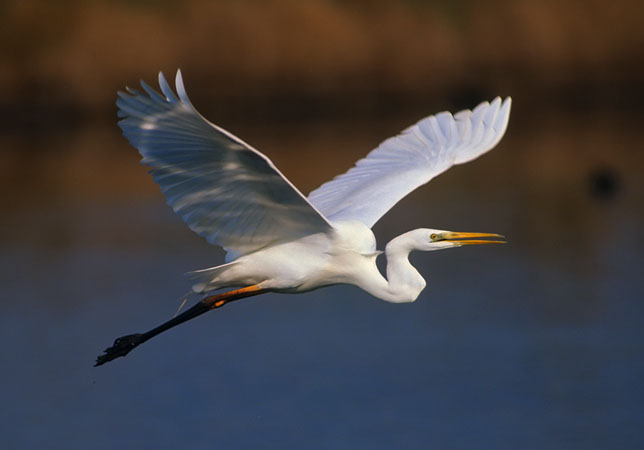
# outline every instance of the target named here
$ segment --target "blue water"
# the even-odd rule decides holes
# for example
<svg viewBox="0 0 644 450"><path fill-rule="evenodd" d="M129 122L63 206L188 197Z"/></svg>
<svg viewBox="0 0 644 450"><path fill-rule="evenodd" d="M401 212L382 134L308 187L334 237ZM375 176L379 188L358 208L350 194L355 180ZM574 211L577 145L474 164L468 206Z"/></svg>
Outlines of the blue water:
<svg viewBox="0 0 644 450"><path fill-rule="evenodd" d="M611 200L597 201L589 196L581 175L565 186L541 187L518 173L492 172L494 165L509 156L509 146L501 155L437 180L399 205L375 227L380 246L396 234L421 226L502 233L508 237L508 245L469 247L411 257L429 284L416 303L405 305L386 304L353 287L338 286L295 296L270 294L237 302L164 333L124 357L99 368L92 367L95 357L118 336L151 328L171 317L189 285L181 273L221 262L222 254L191 233L158 197L95 202L55 201L17 210L3 221L4 240L0 257L3 300L0 318L2 403L0 429L4 448L96 449L187 448L314 448L569 449L644 448L644 373L642 187L638 170L623 173L623 189ZM479 182L487 171L498 180L493 188Z"/></svg>

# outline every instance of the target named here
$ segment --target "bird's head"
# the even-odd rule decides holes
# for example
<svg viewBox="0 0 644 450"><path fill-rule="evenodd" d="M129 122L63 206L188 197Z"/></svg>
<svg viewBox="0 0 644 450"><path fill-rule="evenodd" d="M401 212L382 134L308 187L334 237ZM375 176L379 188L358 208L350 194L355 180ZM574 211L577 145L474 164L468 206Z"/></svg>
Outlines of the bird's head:
<svg viewBox="0 0 644 450"><path fill-rule="evenodd" d="M411 231L401 236L410 250L432 251L458 247L465 245L506 243L504 236L498 234L474 232L456 232L444 230L430 229L423 228Z"/></svg>

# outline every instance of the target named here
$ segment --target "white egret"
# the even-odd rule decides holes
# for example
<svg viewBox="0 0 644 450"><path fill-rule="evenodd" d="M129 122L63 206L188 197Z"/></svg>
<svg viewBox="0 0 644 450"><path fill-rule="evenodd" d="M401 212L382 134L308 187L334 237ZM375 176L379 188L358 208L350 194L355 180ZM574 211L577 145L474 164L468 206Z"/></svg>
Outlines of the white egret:
<svg viewBox="0 0 644 450"><path fill-rule="evenodd" d="M128 352L152 337L178 324L235 300L267 292L298 293L336 284L353 284L380 299L393 303L414 302L427 283L407 259L413 250L429 251L446 249L471 244L498 243L505 241L472 238L504 238L492 233L466 233L424 228L407 232L389 241L384 250L387 259L386 278L377 270L376 259L379 254L371 227L404 196L454 165L471 161L495 146L504 134L509 118L511 100L497 98L456 114L444 112L423 119L400 134L385 141L347 172L322 185L307 197L285 178L268 158L237 137L206 120L190 103L178 70L175 95L163 75L159 74L160 94L141 81L144 93L131 89L118 93L119 124L126 138L142 154L142 163L148 166L170 205L192 230L212 244L223 247L227 253L225 264L191 273L195 280L193 291L207 296L188 310L149 332L121 337L96 360L98 366ZM232 291L208 296L214 290L235 287Z"/></svg>

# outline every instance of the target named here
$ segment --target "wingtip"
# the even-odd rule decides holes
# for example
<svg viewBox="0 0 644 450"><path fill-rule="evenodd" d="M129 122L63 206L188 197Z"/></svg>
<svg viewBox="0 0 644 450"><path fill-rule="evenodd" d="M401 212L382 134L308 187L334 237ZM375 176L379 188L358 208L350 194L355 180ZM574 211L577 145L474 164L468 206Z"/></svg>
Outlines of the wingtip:
<svg viewBox="0 0 644 450"><path fill-rule="evenodd" d="M180 68L178 68L176 73L175 80L175 86L177 90L178 93L180 86L183 87L183 82L182 73Z"/></svg>
<svg viewBox="0 0 644 450"><path fill-rule="evenodd" d="M504 115L509 115L510 110L511 110L512 103L512 99L510 96L506 96L501 106L501 111L502 111Z"/></svg>
<svg viewBox="0 0 644 450"><path fill-rule="evenodd" d="M496 146L505 134L508 126L512 101L510 96L506 96L503 102L500 107L497 115L494 121L494 129L496 130L497 134L491 145L492 147Z"/></svg>
<svg viewBox="0 0 644 450"><path fill-rule="evenodd" d="M166 78L163 72L164 71L159 71L158 76L158 82L160 87L162 91L164 91L164 87L167 88L169 88Z"/></svg>
<svg viewBox="0 0 644 450"><path fill-rule="evenodd" d="M175 80L175 85L177 93L179 97L182 102L188 105L192 105L184 86L182 74L181 69L177 69Z"/></svg>
<svg viewBox="0 0 644 450"><path fill-rule="evenodd" d="M164 102L165 98L161 95L153 88L144 81L140 79L140 84L144 91L153 101L157 101Z"/></svg>
<svg viewBox="0 0 644 450"><path fill-rule="evenodd" d="M179 101L166 79L164 73L160 70L158 77L159 85L163 94L166 98L168 102L172 103L176 103Z"/></svg>

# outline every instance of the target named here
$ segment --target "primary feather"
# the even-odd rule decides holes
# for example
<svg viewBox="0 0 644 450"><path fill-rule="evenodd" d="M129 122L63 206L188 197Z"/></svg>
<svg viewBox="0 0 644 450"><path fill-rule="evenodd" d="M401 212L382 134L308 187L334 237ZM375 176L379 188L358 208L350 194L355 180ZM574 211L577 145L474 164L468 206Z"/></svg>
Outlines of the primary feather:
<svg viewBox="0 0 644 450"><path fill-rule="evenodd" d="M505 133L512 100L496 98L491 103L483 102L471 111L465 110L454 115L444 112L425 118L396 136L386 140L348 171L314 190L307 198L288 181L268 158L237 137L211 123L198 113L187 96L179 70L176 77L176 94L171 89L162 73L158 74L161 95L142 81L143 93L130 89L127 93L118 92L119 124L129 142L138 149L169 203L191 229L213 244L224 247L229 253L228 260L277 244L333 229L332 222L358 220L370 228L404 196L454 165L472 160L494 147Z"/></svg>
<svg viewBox="0 0 644 450"><path fill-rule="evenodd" d="M331 225L281 173L268 158L238 138L209 122L196 111L186 94L179 70L176 79L177 98L161 72L159 78L162 96L142 81L144 94L128 88L128 93L120 92L117 102L120 126L125 136L143 157L142 162L151 168L154 179L160 186L170 206L178 213L191 229L212 243L223 247L233 254L245 254L281 242L287 242L299 237L331 230Z"/></svg>
<svg viewBox="0 0 644 450"><path fill-rule="evenodd" d="M387 139L347 172L324 184L309 194L308 200L330 220L358 220L371 227L391 208L410 192L456 164L464 163L476 158L495 146L504 134L509 118L511 99L507 97L503 102L498 97L490 103L484 101L472 111L466 110L453 115L446 111L426 118L403 131L400 135Z"/></svg>

